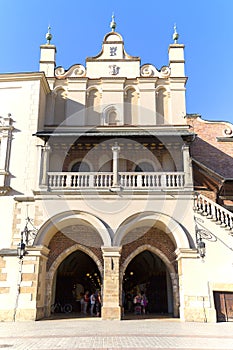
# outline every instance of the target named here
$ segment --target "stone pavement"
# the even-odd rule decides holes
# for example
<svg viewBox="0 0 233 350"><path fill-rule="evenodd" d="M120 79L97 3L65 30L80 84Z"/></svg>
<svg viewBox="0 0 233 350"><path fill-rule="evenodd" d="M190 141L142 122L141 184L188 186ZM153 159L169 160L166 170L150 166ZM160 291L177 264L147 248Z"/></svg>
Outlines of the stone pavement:
<svg viewBox="0 0 233 350"><path fill-rule="evenodd" d="M176 319L167 319L163 318L149 319L135 319L119 321L105 321L95 318L59 318L38 321L10 322L0 322L0 349L19 350L44 350L99 349L112 350L125 349L129 350L138 349L144 349L149 350L154 349L173 350L177 349L182 350L198 350L203 349L214 350L233 350L233 323L218 323L214 324L206 323L186 323Z"/></svg>

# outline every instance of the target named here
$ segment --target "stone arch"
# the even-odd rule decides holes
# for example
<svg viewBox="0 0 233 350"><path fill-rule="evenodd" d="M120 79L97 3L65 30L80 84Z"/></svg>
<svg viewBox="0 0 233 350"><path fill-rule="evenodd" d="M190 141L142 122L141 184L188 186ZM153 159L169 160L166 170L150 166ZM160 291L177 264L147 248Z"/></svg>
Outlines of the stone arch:
<svg viewBox="0 0 233 350"><path fill-rule="evenodd" d="M102 221L97 217L91 214L85 212L75 211L63 212L58 214L52 217L45 222L39 230L35 240L34 245L48 245L53 236L59 231L68 226L76 224L78 220L79 221L86 223L92 226L98 233L103 241L103 245L107 246L111 246L111 242L113 234L109 227Z"/></svg>
<svg viewBox="0 0 233 350"><path fill-rule="evenodd" d="M54 294L54 287L56 275L57 270L59 266L65 259L67 257L72 253L78 250L82 251L88 255L89 257L93 259L97 266L99 270L102 277L103 279L103 266L101 262L97 256L88 248L79 244L76 244L64 250L55 260L50 267L46 274L46 281L45 302L45 316L49 316L50 314L50 310L51 304L55 301L53 300Z"/></svg>
<svg viewBox="0 0 233 350"><path fill-rule="evenodd" d="M190 248L189 240L186 233L179 223L174 219L168 215L158 212L145 212L143 213L139 213L135 214L128 218L120 224L115 234L113 241L113 245L117 246L121 246L122 241L127 234L133 229L137 227L144 226L148 225L148 227L152 227L156 222L156 227L157 227L164 231L170 237L176 248Z"/></svg>
<svg viewBox="0 0 233 350"><path fill-rule="evenodd" d="M89 160L86 159L84 160L80 158L76 158L69 163L68 167L68 171L82 172L93 171L93 167ZM74 170L74 169L76 166L78 170Z"/></svg>
<svg viewBox="0 0 233 350"><path fill-rule="evenodd" d="M159 161L156 157L153 157L153 159L149 159L148 156L146 159L144 158L138 160L137 162L138 163L134 165L133 171L139 171L139 169L140 167L141 169L140 171L145 172L151 171L155 172L163 170L162 169L161 165ZM152 170L147 170L149 169L154 169Z"/></svg>
<svg viewBox="0 0 233 350"><path fill-rule="evenodd" d="M119 125L120 123L121 118L120 117L120 112L117 106L115 105L107 105L103 110L102 115L103 125Z"/></svg>
<svg viewBox="0 0 233 350"><path fill-rule="evenodd" d="M156 255L163 261L165 265L168 270L170 277L172 286L173 298L173 311L174 317L178 317L179 313L179 290L178 277L174 267L167 257L159 249L148 244L144 244L133 251L125 260L121 266L120 271L120 295L122 295L122 289L124 272L125 272L127 267L132 260L139 254L146 250L150 251Z"/></svg>

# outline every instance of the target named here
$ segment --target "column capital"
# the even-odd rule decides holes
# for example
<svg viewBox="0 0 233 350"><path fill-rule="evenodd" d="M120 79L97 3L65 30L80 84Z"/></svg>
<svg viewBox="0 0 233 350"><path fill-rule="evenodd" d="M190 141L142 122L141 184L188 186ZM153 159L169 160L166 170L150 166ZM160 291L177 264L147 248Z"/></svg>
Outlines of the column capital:
<svg viewBox="0 0 233 350"><path fill-rule="evenodd" d="M122 247L116 246L112 246L114 247L103 247L101 248L103 253L103 257L120 257L121 255L121 253Z"/></svg>

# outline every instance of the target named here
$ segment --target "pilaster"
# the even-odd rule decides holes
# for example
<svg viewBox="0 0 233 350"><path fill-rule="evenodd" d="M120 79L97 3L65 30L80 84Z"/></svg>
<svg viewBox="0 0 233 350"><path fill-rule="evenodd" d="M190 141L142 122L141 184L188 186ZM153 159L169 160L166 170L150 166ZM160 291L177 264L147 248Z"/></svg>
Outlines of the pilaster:
<svg viewBox="0 0 233 350"><path fill-rule="evenodd" d="M103 296L102 315L102 319L115 319L120 320L121 316L120 297L119 274L119 262L121 254L121 247L104 247L102 248L104 263L104 267L103 290Z"/></svg>
<svg viewBox="0 0 233 350"><path fill-rule="evenodd" d="M185 187L188 188L193 188L193 182L192 171L192 167L190 155L189 150L189 146L188 144L184 144L182 148L183 158L183 168L185 176Z"/></svg>

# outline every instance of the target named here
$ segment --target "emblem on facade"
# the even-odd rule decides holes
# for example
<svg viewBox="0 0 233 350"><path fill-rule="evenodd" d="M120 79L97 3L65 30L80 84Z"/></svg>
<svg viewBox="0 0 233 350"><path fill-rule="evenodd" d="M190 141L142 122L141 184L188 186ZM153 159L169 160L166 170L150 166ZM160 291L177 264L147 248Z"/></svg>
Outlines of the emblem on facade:
<svg viewBox="0 0 233 350"><path fill-rule="evenodd" d="M120 67L119 67L116 65L109 65L110 71L110 73L111 75L115 75L119 74Z"/></svg>
<svg viewBox="0 0 233 350"><path fill-rule="evenodd" d="M110 56L116 56L117 51L117 47L110 47Z"/></svg>

